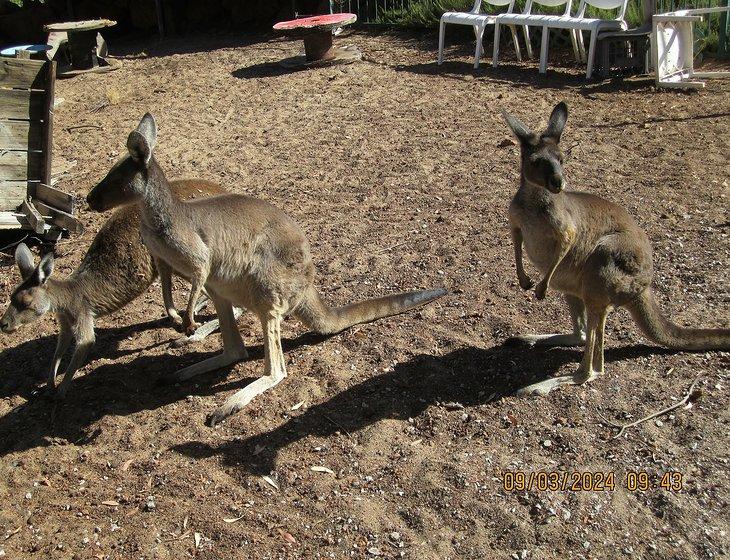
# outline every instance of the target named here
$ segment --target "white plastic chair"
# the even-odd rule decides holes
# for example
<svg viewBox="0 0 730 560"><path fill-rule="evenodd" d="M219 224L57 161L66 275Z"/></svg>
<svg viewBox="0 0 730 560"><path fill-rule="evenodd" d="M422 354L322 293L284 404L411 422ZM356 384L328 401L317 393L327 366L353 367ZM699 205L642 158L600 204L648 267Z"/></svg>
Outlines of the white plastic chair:
<svg viewBox="0 0 730 560"><path fill-rule="evenodd" d="M487 14L481 12L482 0L475 0L473 7L469 12L447 12L443 14L440 20L439 35L439 41L438 64L441 65L443 61L443 53L446 24L469 25L473 27L476 38L476 46L474 62L474 68L478 69L483 47L482 44L483 33L488 25L494 25L498 14ZM486 3L496 6L508 6L506 14L512 13L514 6L514 0L490 0ZM521 61L521 54L515 26L510 26L514 43L517 58Z"/></svg>
<svg viewBox="0 0 730 560"><path fill-rule="evenodd" d="M563 16L542 16L526 15L523 20L528 25L538 25L543 27L543 31L540 61L540 72L545 74L547 67L547 61L549 29L566 29L570 30L574 51L580 55L580 59L586 60L585 49L583 42L582 31L588 31L590 35L590 44L587 56L587 62L586 79L590 78L593 70L595 55L595 49L598 33L603 31L624 30L628 27L624 19L628 0L582 0L575 16L569 16L570 0ZM606 10L618 10L617 18L613 19L587 18L585 12L588 6ZM495 35L499 24L503 22L500 17L495 27ZM514 24L513 20L505 19L504 23Z"/></svg>
<svg viewBox="0 0 730 560"><path fill-rule="evenodd" d="M493 65L496 69L498 65L500 30L500 25L507 25L512 26L519 25L523 27L527 50L528 58L532 58L532 49L529 32L529 26L544 26L544 22L550 18L557 18L570 17L570 12L572 4L572 0L527 0L523 13L500 14L495 23L495 32L493 52ZM534 5L552 8L565 6L564 11L562 15L551 15L533 14L532 9ZM575 56L578 61L583 60L578 49L578 45L575 34L571 31L571 39ZM543 45L546 41L548 33L543 33Z"/></svg>

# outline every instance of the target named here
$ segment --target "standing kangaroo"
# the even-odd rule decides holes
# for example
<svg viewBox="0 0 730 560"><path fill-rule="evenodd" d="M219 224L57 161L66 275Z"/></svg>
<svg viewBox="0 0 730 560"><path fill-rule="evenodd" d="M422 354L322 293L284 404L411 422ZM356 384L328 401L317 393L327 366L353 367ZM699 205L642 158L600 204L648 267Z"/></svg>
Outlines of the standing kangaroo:
<svg viewBox="0 0 730 560"><path fill-rule="evenodd" d="M223 341L223 353L180 370L171 377L178 382L226 366L246 358L247 354L232 313L232 304L240 305L258 316L263 327L265 358L264 375L233 395L208 418L209 425L214 425L242 408L258 395L280 383L287 376L280 337L280 322L288 314L293 314L314 331L323 334L335 334L353 325L404 312L445 295L444 289L411 292L374 299L330 309L322 300L313 283L315 269L304 233L285 213L264 201L244 195L226 195L191 201L181 201L174 194L161 168L153 156L157 135L156 122L150 114L146 114L127 140L128 155L111 172L127 179L110 181L108 176L92 189L87 198L92 209L103 211L125 202L136 201L141 212L143 240L153 255L190 280L192 288L184 323L191 324L193 305L204 285L213 300L219 318Z"/></svg>
<svg viewBox="0 0 730 560"><path fill-rule="evenodd" d="M83 364L95 340L94 318L116 312L145 292L157 277L158 271L149 252L142 244L140 238L140 216L137 207L130 206L118 209L96 235L82 261L72 275L66 279L53 279L53 254L46 254L36 267L31 251L22 243L16 248L15 259L23 280L11 294L9 306L0 320L0 330L11 333L22 325L33 322L50 310L56 313L59 326L57 344L47 382L50 389L54 389L60 363L71 342L75 338L76 346L57 392L58 397L65 396L74 374ZM171 181L170 186L177 196L186 199L225 193L221 187L208 181L192 180ZM172 320L181 320L172 302L170 269L164 266L159 267L166 310ZM198 329L194 335L175 344L201 340L217 327L217 321L210 321Z"/></svg>
<svg viewBox="0 0 730 560"><path fill-rule="evenodd" d="M536 297L542 300L550 287L562 292L569 308L573 324L573 334L525 335L517 338L531 345L561 346L586 345L581 365L573 375L553 378L522 388L521 394L546 394L552 389L565 384L583 384L604 372L604 330L607 314L615 306L625 306L647 337L668 348L688 350L730 350L730 329L694 329L677 326L662 315L655 301L651 288L653 269L650 243L646 234L623 208L599 197L584 192L566 192L559 141L567 120L567 106L561 102L553 109L546 132L538 136L516 118L506 112L502 115L521 143L521 169L520 186L510 205L509 216L519 285L526 290L534 286L523 267L522 254L523 243L530 259L543 275L535 290Z"/></svg>

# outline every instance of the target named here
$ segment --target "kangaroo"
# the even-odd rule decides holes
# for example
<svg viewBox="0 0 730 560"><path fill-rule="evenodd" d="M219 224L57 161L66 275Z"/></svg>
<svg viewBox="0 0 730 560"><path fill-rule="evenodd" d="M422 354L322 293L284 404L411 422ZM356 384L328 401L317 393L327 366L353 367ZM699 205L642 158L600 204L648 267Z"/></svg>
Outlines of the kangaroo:
<svg viewBox="0 0 730 560"><path fill-rule="evenodd" d="M73 338L77 339L76 346L57 392L59 399L65 396L75 373L83 364L95 340L94 318L118 311L146 291L160 273L166 310L172 321L182 321L172 302L170 267L156 267L152 257L140 240L140 215L135 205L118 209L96 235L82 261L72 275L66 279L53 279L53 254L46 254L36 267L31 251L23 244L19 244L14 255L23 280L11 294L9 306L0 320L0 330L11 333L22 325L33 322L49 311L56 312L59 328L57 344L47 382L49 389L54 389L60 363ZM225 193L224 189L214 183L198 180L178 180L169 184L178 197L188 199L193 197ZM194 336L176 341L176 345L201 340L217 327L217 321L211 321L197 330Z"/></svg>
<svg viewBox="0 0 730 560"><path fill-rule="evenodd" d="M330 308L322 300L313 283L315 271L308 241L299 226L285 213L267 202L248 196L231 194L190 201L181 201L171 190L164 173L153 154L157 137L157 127L154 119L148 112L127 139L128 155L117 164L116 171L126 173L126 181L109 181L105 177L86 197L92 209L102 211L128 201L137 202L142 218L142 236L151 253L190 280L192 288L184 322L190 324L193 303L204 285L214 303L220 322L223 344L223 353L177 371L170 379L179 381L232 364L247 357L247 352L232 315L232 304L242 306L257 315L262 325L264 340L264 375L233 395L206 420L211 427L241 409L254 398L280 383L287 375L281 344L280 323L287 314L292 314L317 333L334 334L354 325L401 313L435 300L447 293L443 289L409 292L351 304L344 307Z"/></svg>
<svg viewBox="0 0 730 560"><path fill-rule="evenodd" d="M573 333L567 334L524 335L517 338L530 345L561 346L586 345L581 364L573 375L553 378L524 387L519 393L545 395L558 386L569 384L579 385L593 379L604 371L604 328L608 312L615 306L626 307L644 334L658 344L677 350L730 350L730 329L694 329L677 326L662 315L653 295L651 287L653 272L651 244L646 234L626 211L618 205L588 193L566 191L562 155L559 144L568 116L566 104L561 102L552 111L546 131L538 136L515 117L503 111L503 116L521 144L521 169L520 186L509 207L509 219L514 248L517 276L521 287L526 290L535 286L523 268L522 251L523 243L530 259L543 275L535 288L536 299L543 300L551 287L563 293L573 321Z"/></svg>

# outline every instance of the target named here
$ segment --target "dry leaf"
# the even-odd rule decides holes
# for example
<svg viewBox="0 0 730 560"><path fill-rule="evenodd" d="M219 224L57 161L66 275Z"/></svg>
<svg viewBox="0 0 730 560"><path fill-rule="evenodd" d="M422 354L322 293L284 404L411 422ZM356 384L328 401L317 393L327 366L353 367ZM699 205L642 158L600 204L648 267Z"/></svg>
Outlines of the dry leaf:
<svg viewBox="0 0 730 560"><path fill-rule="evenodd" d="M195 548L199 548L201 543L202 537L200 533L196 532L195 531L194 536Z"/></svg>
<svg viewBox="0 0 730 560"><path fill-rule="evenodd" d="M271 477L264 475L266 476L262 476L263 480L274 488L278 490L279 490L279 486Z"/></svg>
<svg viewBox="0 0 730 560"><path fill-rule="evenodd" d="M288 532L280 528L276 528L281 537L287 542L291 544L296 544L297 540Z"/></svg>
<svg viewBox="0 0 730 560"><path fill-rule="evenodd" d="M302 407L304 405L305 401L300 401L291 407L290 411L295 411Z"/></svg>
<svg viewBox="0 0 730 560"><path fill-rule="evenodd" d="M116 104L120 102L122 97L121 93L116 88L112 87L107 89L106 94L107 99L110 104Z"/></svg>
<svg viewBox="0 0 730 560"><path fill-rule="evenodd" d="M231 518L225 518L222 520L226 523L234 523L242 519L243 519L244 516L239 516L241 517Z"/></svg>
<svg viewBox="0 0 730 560"><path fill-rule="evenodd" d="M119 502L118 502L114 500L107 500L100 502L104 505L111 506L118 506L120 505Z"/></svg>
<svg viewBox="0 0 730 560"><path fill-rule="evenodd" d="M321 472L330 474L335 475L334 471L326 467L322 466L314 466L310 467L310 470L317 472Z"/></svg>
<svg viewBox="0 0 730 560"><path fill-rule="evenodd" d="M263 451L264 451L266 447L263 445L257 444L253 453L254 457L255 456L259 454Z"/></svg>
<svg viewBox="0 0 730 560"><path fill-rule="evenodd" d="M189 518L190 517L186 516L183 521L182 527L184 531L185 529L186 531L187 527Z"/></svg>
<svg viewBox="0 0 730 560"><path fill-rule="evenodd" d="M126 461L125 461L121 467L121 471L126 472L134 461L134 459L130 459Z"/></svg>

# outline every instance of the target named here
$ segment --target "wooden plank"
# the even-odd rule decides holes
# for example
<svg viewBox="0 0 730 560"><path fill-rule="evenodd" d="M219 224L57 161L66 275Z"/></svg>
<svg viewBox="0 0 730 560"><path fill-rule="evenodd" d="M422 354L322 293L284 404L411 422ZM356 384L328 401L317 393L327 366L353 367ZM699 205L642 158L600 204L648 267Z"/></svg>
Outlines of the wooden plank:
<svg viewBox="0 0 730 560"><path fill-rule="evenodd" d="M29 200L26 197L21 204L21 210L25 215L31 228L37 233L43 233L45 229L45 222L42 216Z"/></svg>
<svg viewBox="0 0 730 560"><path fill-rule="evenodd" d="M44 119L46 99L45 92L21 90L0 89L0 119L14 119L39 120Z"/></svg>
<svg viewBox="0 0 730 560"><path fill-rule="evenodd" d="M13 229L20 229L27 226L27 219L21 214L13 212L0 212L0 230Z"/></svg>
<svg viewBox="0 0 730 560"><path fill-rule="evenodd" d="M33 152L10 150L0 151L0 180L20 181L27 180L36 181L40 180L41 174L41 164L43 160L41 152Z"/></svg>
<svg viewBox="0 0 730 560"><path fill-rule="evenodd" d="M52 61L46 64L47 77L46 81L47 85L44 102L44 116L45 128L43 136L42 152L44 160L42 166L41 182L50 185L52 176L52 144L55 88L56 70L56 62Z"/></svg>
<svg viewBox="0 0 730 560"><path fill-rule="evenodd" d="M43 69L45 62L41 60L30 60L10 59L2 58L0 61L0 87L7 88L40 89L39 90L45 89L46 84L47 74Z"/></svg>
<svg viewBox="0 0 730 560"><path fill-rule="evenodd" d="M67 229L70 233L81 234L83 231L83 225L75 218L71 215L67 213L51 207L43 203L36 200L35 203L36 208L40 211L45 220L52 223Z"/></svg>
<svg viewBox="0 0 730 560"><path fill-rule="evenodd" d="M0 121L0 151L5 150L41 150L43 145L44 123L37 121Z"/></svg>
<svg viewBox="0 0 730 560"><path fill-rule="evenodd" d="M13 211L18 208L27 195L28 185L26 181L0 181L0 211Z"/></svg>
<svg viewBox="0 0 730 560"><path fill-rule="evenodd" d="M74 200L73 196L60 190L42 183L40 183L29 188L29 193L33 198L67 213L73 214L74 210Z"/></svg>

